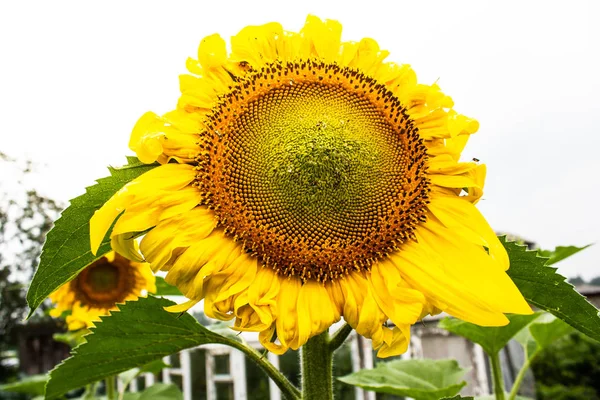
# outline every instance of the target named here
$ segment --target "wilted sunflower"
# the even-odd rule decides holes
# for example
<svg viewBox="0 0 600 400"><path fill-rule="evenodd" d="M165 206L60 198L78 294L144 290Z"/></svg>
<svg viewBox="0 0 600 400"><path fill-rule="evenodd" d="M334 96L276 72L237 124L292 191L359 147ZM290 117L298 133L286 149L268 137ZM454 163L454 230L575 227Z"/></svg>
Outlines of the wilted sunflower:
<svg viewBox="0 0 600 400"><path fill-rule="evenodd" d="M469 135L478 130L478 122L452 111L453 101L436 86L419 84L411 67L383 61L388 55L373 39L341 43L341 24L309 16L300 33L284 31L279 23L247 27L231 39L230 53L220 35L207 36L199 45L198 60L187 60L190 75L180 76L181 96L176 109L161 117L147 112L133 128L130 145L142 162L163 164L129 183L96 212L91 221L91 246L95 252L108 229L121 212L112 232L113 241L121 251L129 252L131 232L147 232L139 248L154 270L168 271L166 280L179 287L191 301L169 309L182 312L203 299L207 316L224 320L235 319L235 329L260 332L261 343L276 354L302 346L309 339L325 330L342 317L361 335L371 338L380 358L406 351L411 325L427 314L442 311L480 325L506 325L505 313L531 313L530 308L505 272L509 266L508 256L492 230L474 205L482 194L485 166L457 161ZM396 325L392 330L385 325L389 318Z"/></svg>
<svg viewBox="0 0 600 400"><path fill-rule="evenodd" d="M76 278L65 284L48 297L57 305L51 310L50 314L56 317L60 316L66 311L71 311L66 320L69 330L75 330L92 326L94 321L100 321L99 316L108 315L109 311L117 309L116 304L130 300L134 300L148 292L156 292L155 278L148 264L144 263L132 262L113 251L91 264L79 273Z"/></svg>

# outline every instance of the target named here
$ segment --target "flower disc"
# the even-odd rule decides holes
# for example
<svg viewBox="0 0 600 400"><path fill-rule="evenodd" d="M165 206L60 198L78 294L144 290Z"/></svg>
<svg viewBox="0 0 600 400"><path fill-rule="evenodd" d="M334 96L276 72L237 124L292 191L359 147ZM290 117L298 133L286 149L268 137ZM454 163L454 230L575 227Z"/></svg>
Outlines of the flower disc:
<svg viewBox="0 0 600 400"><path fill-rule="evenodd" d="M136 282L135 270L129 266L129 261L116 253L115 259L110 261L105 257L101 258L82 271L71 283L72 288L75 293L78 300L82 303L92 307L105 308L111 308L117 303L123 302L130 294Z"/></svg>
<svg viewBox="0 0 600 400"><path fill-rule="evenodd" d="M94 262L81 271L73 280L65 284L49 296L55 305L50 314L56 317L62 316L64 312L69 312L66 321L70 330L75 330L92 326L94 322L99 320L99 316L108 314L110 310L116 309L116 304L135 299L147 292L156 292L155 278L148 264L144 263L133 262L115 252L111 252Z"/></svg>
<svg viewBox="0 0 600 400"><path fill-rule="evenodd" d="M209 206L213 207L227 232L242 240L247 250L281 273L322 281L335 279L353 269L367 268L376 260L386 255L409 237L419 221L423 221L429 190L426 175L426 149L416 129L397 98L382 85L355 70L313 61L291 63L273 63L251 73L223 98L207 124L209 129L201 135L198 182Z"/></svg>

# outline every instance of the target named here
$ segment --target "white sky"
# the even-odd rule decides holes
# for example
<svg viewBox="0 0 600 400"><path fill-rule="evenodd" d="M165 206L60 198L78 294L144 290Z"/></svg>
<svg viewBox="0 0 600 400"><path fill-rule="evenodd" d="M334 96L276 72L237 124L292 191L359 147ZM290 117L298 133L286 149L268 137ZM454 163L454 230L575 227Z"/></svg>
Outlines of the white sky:
<svg viewBox="0 0 600 400"><path fill-rule="evenodd" d="M16 158L29 158L43 165L34 181L40 191L63 202L78 195L97 178L107 175L104 166L123 164L130 132L138 117L150 109L160 114L173 109L179 94L178 77L188 56L195 57L200 38L218 31L226 39L245 26L279 20L287 30L300 30L307 13L338 20L344 25L344 41L372 37L392 53L387 60L412 64L423 84L438 81L443 90L454 98L457 111L480 120L481 131L473 137L464 153L464 159L478 158L489 166L485 198L479 207L496 230L513 232L550 249L557 245L582 245L600 241L600 212L596 202L600 191L600 159L596 153L600 147L600 6L598 1L459 1L330 2L320 1L270 2L242 1L115 1L89 2L76 1L0 2L0 150ZM600 274L600 243L560 264L560 272L570 277L581 273L587 279Z"/></svg>

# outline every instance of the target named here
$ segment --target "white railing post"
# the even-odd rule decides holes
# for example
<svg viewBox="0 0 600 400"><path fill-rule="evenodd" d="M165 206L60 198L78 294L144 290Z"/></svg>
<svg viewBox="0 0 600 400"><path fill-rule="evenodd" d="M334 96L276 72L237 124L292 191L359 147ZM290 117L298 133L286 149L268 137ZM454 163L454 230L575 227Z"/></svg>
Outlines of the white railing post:
<svg viewBox="0 0 600 400"><path fill-rule="evenodd" d="M281 392L276 384L273 380L269 378L269 396L270 400L281 400ZM275 368L279 370L279 356L270 352L268 352L267 358Z"/></svg>
<svg viewBox="0 0 600 400"><path fill-rule="evenodd" d="M182 382L183 396L184 400L192 400L192 393L191 366L191 362L190 349L181 351L180 355L180 359Z"/></svg>
<svg viewBox="0 0 600 400"><path fill-rule="evenodd" d="M216 400L216 383L214 378L215 372L215 362L214 357L209 349L206 349L205 354L205 364L206 378L207 396L207 400Z"/></svg>
<svg viewBox="0 0 600 400"><path fill-rule="evenodd" d="M239 350L234 349L229 353L230 365L230 376L231 376L234 388L234 400L247 400L246 370L245 365L245 355Z"/></svg>
<svg viewBox="0 0 600 400"><path fill-rule="evenodd" d="M173 381L171 379L170 372L171 368L167 367L162 370L163 383L169 384ZM163 360L164 362L169 365L171 364L170 358L171 357L167 356L163 358Z"/></svg>

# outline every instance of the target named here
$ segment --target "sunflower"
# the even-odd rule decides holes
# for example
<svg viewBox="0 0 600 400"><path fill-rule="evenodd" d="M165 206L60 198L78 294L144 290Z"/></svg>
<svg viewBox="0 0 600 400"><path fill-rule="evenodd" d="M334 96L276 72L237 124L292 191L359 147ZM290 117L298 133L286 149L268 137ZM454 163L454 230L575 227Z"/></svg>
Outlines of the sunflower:
<svg viewBox="0 0 600 400"><path fill-rule="evenodd" d="M65 312L71 312L66 318L69 330L76 330L93 326L93 321L100 321L100 316L109 314L109 310L117 310L116 304L130 300L134 300L148 292L156 292L155 278L148 264L144 263L133 262L113 251L102 257L88 266L78 274L76 278L61 287L48 297L57 305L50 311L51 316L59 317Z"/></svg>
<svg viewBox="0 0 600 400"><path fill-rule="evenodd" d="M181 96L175 110L161 116L145 113L133 129L129 145L143 163L161 163L117 192L91 219L91 245L94 252L116 218L111 235L116 249L135 257L131 232L145 232L139 249L154 270L167 271L166 281L177 286L190 300L168 309L180 313L203 299L206 316L223 320L234 320L234 329L257 332L264 347L277 354L299 347L343 317L358 333L371 339L381 358L406 351L411 325L426 315L442 311L478 325L495 326L509 323L504 313L528 314L532 311L506 273L509 265L507 253L475 205L482 195L486 166L458 160L469 136L478 130L478 122L454 112L452 99L441 92L439 86L419 84L411 67L383 61L389 54L368 37L358 42L341 42L341 24L309 15L301 32L287 32L277 23L247 27L231 39L230 52L220 35L207 36L199 45L198 58L186 61L190 74L180 77Z"/></svg>

